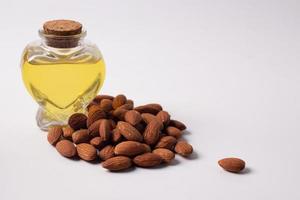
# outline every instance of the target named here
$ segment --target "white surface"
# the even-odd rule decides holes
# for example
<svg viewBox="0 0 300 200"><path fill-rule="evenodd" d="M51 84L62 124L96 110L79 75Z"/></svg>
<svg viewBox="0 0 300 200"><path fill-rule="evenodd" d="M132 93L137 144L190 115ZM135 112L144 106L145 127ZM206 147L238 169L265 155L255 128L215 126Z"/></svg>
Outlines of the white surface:
<svg viewBox="0 0 300 200"><path fill-rule="evenodd" d="M300 26L299 1L124 1L31 1L1 1L0 12L0 53L1 57L0 76L1 101L0 174L0 200L46 199L141 199L145 200L156 199L189 200L204 199L286 199L293 200L300 199L299 121L300 117L300 62L299 58L300 44ZM196 152L193 159L189 160L178 157L179 163L169 167L158 169L139 169L126 173L110 173L98 166L81 161L72 161L59 156L54 148L47 144L46 135L35 126L35 114L37 106L25 89L20 76L19 61L23 47L30 41L37 38L37 30L46 19L71 18L84 22L88 31L88 38L98 44L104 55L107 65L107 78L102 92L110 94L124 93L138 104L150 102L160 102L175 118L186 122L189 133L185 137L193 145ZM228 156L242 157L247 163L250 172L240 175L227 173L218 167L217 160Z"/></svg>

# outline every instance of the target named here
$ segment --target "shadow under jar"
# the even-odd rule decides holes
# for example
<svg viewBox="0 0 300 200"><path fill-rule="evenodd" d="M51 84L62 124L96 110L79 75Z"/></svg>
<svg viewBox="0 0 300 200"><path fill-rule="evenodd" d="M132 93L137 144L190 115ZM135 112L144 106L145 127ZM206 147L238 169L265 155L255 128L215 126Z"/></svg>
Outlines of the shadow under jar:
<svg viewBox="0 0 300 200"><path fill-rule="evenodd" d="M79 22L68 20L53 20L45 23L42 29L39 30L40 40L29 43L24 50L21 62L22 75L25 86L31 95L40 106L36 118L38 126L43 130L47 130L52 125L65 125L69 116L76 112L84 112L87 105L97 94L103 84L105 76L105 65L101 54L97 46L84 40L86 33Z"/></svg>

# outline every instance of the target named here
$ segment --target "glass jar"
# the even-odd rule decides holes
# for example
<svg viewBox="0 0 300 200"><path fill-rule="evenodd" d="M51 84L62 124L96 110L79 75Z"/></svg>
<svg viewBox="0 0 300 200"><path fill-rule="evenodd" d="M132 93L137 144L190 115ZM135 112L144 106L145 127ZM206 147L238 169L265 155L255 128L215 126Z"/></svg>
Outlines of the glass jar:
<svg viewBox="0 0 300 200"><path fill-rule="evenodd" d="M28 44L25 49L22 56L21 63L22 75L24 83L28 91L39 105L39 109L36 118L38 126L43 130L47 130L49 126L56 125L65 125L69 116L76 112L84 112L87 105L97 94L103 84L105 76L105 65L101 54L97 46L84 40L86 34L86 30L82 29L80 24L80 31L72 31L73 24L78 22L67 20L55 20L50 22L55 22L50 28L45 25L49 22L44 24L44 28L39 30L40 40Z"/></svg>

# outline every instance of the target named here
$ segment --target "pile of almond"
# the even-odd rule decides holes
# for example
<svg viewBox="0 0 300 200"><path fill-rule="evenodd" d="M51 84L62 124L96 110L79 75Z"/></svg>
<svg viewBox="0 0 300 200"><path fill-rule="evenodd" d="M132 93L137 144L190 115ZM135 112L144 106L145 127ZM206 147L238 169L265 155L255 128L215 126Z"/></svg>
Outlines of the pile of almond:
<svg viewBox="0 0 300 200"><path fill-rule="evenodd" d="M186 127L182 122L171 119L169 113L163 110L162 106L158 104L150 104L134 107L134 102L123 95L118 95L115 97L107 95L97 95L87 108L87 115L80 113L76 113L70 116L68 122L68 126L54 126L49 129L48 136L48 140L51 145L54 145L59 153L64 156L70 158L78 157L83 160L88 161L103 161L102 166L111 171L117 171L127 169L134 165L140 167L153 167L165 163L170 163L174 158L176 153L186 157L193 153L193 147L185 141L180 139Z"/></svg>

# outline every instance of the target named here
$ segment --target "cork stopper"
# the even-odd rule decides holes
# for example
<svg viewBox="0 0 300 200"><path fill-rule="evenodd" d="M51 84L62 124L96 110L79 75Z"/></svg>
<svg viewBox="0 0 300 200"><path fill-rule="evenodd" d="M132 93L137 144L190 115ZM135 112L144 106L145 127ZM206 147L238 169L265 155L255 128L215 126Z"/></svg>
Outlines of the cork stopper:
<svg viewBox="0 0 300 200"><path fill-rule="evenodd" d="M76 47L78 44L80 37L77 36L82 33L82 24L78 22L71 20L52 20L44 23L43 28L44 33L47 45L52 47L61 48L69 48Z"/></svg>

